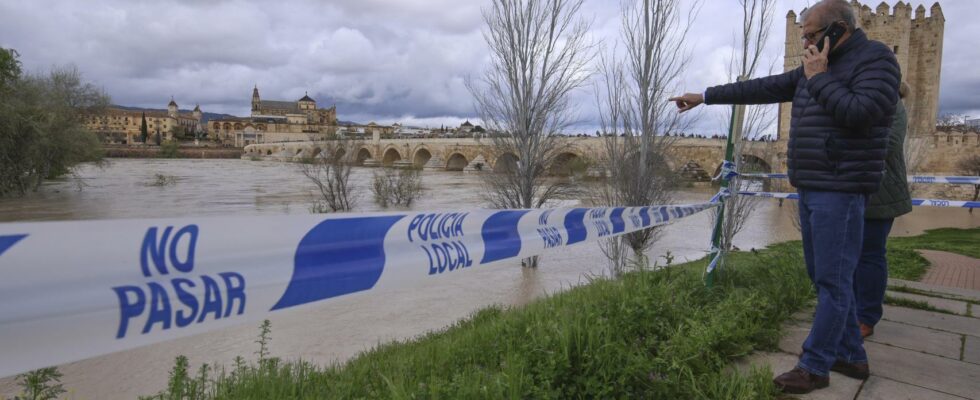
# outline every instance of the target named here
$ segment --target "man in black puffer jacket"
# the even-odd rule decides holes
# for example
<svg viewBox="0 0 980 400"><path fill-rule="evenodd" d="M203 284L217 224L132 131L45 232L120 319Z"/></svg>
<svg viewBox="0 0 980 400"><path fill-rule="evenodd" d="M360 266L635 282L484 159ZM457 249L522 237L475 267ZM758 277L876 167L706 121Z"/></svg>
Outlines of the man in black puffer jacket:
<svg viewBox="0 0 980 400"><path fill-rule="evenodd" d="M792 114L787 156L789 180L798 189L803 245L808 274L816 286L818 302L811 330L796 368L777 377L773 383L788 393L805 393L829 385L829 371L833 370L854 378L865 379L869 376L868 362L857 321L853 285L855 270L861 251L864 215L868 195L877 191L882 180L888 135L896 107L901 79L898 63L892 51L882 43L869 40L863 31L857 28L853 10L845 0L824 0L803 13L803 67L782 74L709 88L704 94L688 94L670 99L684 112L702 104L760 104L792 101ZM834 46L826 35L836 25L843 26L846 32ZM814 45L823 41L822 52Z"/></svg>

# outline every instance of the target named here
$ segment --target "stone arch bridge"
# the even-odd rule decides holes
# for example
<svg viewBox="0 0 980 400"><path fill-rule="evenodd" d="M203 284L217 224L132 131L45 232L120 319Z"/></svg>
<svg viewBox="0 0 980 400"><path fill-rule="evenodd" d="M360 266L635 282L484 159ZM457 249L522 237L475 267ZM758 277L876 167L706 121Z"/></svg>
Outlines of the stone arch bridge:
<svg viewBox="0 0 980 400"><path fill-rule="evenodd" d="M498 155L493 151L491 139L414 139L384 139L355 142L352 155L345 155L353 163L364 166L415 167L436 170L461 171L501 171L515 164L518 158L515 154L507 153ZM695 179L713 176L719 171L724 155L725 139L707 139L677 138L667 165L672 169ZM329 145L325 142L303 141L254 144L246 146L242 158L287 161L299 161L313 157L323 157ZM786 142L781 141L769 142L744 142L743 165L754 171L764 172L785 171ZM569 137L570 148L558 158L566 163L576 159L588 160L600 166L606 138Z"/></svg>

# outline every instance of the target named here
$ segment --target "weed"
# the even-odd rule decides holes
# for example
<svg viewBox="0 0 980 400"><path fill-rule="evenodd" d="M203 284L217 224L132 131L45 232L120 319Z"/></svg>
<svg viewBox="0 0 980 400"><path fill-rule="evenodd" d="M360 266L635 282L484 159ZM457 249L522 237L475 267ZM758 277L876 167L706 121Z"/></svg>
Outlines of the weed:
<svg viewBox="0 0 980 400"><path fill-rule="evenodd" d="M18 384L23 391L23 397L15 397L15 400L48 400L55 399L66 391L60 382L62 375L56 367L49 367L28 372L17 376Z"/></svg>
<svg viewBox="0 0 980 400"><path fill-rule="evenodd" d="M916 309L947 314L960 315L956 313L948 310L935 307L923 301L895 297L886 295L883 303L895 306Z"/></svg>
<svg viewBox="0 0 980 400"><path fill-rule="evenodd" d="M267 359L269 355L268 347L267 347L271 339L271 323L267 318L260 326L260 332L259 339L255 341L260 347L256 354L258 355L260 363L261 362Z"/></svg>

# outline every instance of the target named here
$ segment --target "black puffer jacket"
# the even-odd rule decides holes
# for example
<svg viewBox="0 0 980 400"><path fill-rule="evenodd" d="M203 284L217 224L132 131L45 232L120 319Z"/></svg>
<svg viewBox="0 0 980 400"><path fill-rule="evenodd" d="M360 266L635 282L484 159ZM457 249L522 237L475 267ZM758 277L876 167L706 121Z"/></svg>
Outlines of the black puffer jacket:
<svg viewBox="0 0 980 400"><path fill-rule="evenodd" d="M869 193L876 192L882 179L887 146L887 139L898 99L898 90L901 77L898 63L892 51L882 43L868 39L863 31L859 29L829 55L829 72L819 74L808 80L805 76L802 67L782 74L709 88L705 93L706 104L762 104L792 101L792 114L788 147L788 173L794 187L818 190Z"/></svg>

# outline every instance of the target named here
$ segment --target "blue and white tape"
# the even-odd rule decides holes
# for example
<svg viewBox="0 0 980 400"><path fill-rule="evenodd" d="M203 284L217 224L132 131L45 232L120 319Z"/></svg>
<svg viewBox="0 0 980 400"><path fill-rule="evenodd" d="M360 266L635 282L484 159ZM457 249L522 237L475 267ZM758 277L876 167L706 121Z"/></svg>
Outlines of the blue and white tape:
<svg viewBox="0 0 980 400"><path fill-rule="evenodd" d="M935 199L912 199L912 206L918 206L941 207L950 208L980 208L980 201L962 201ZM786 199L798 200L800 196L796 193L783 193L763 192L741 191L738 194L758 197Z"/></svg>
<svg viewBox="0 0 980 400"><path fill-rule="evenodd" d="M946 184L965 184L980 185L980 176L908 176L908 183L924 183L931 184L929 183Z"/></svg>
<svg viewBox="0 0 980 400"><path fill-rule="evenodd" d="M734 162L725 160L722 164L718 175L713 178L712 177L712 181L716 181L720 179L724 181L729 181L733 178L739 176L739 174L736 170L736 166Z"/></svg>
<svg viewBox="0 0 980 400"><path fill-rule="evenodd" d="M908 176L908 183L938 184L963 184L980 185L980 176ZM783 179L788 179L788 175L783 173L763 174L765 173L739 173L738 175L743 177L752 178Z"/></svg>
<svg viewBox="0 0 980 400"><path fill-rule="evenodd" d="M267 317L269 313L353 294L422 285L430 280L507 259L518 259L540 254L546 250L608 238L664 224L718 206L710 203L683 205L639 207L391 213L254 217L229 217L23 223L0 223L0 377L199 333Z"/></svg>

